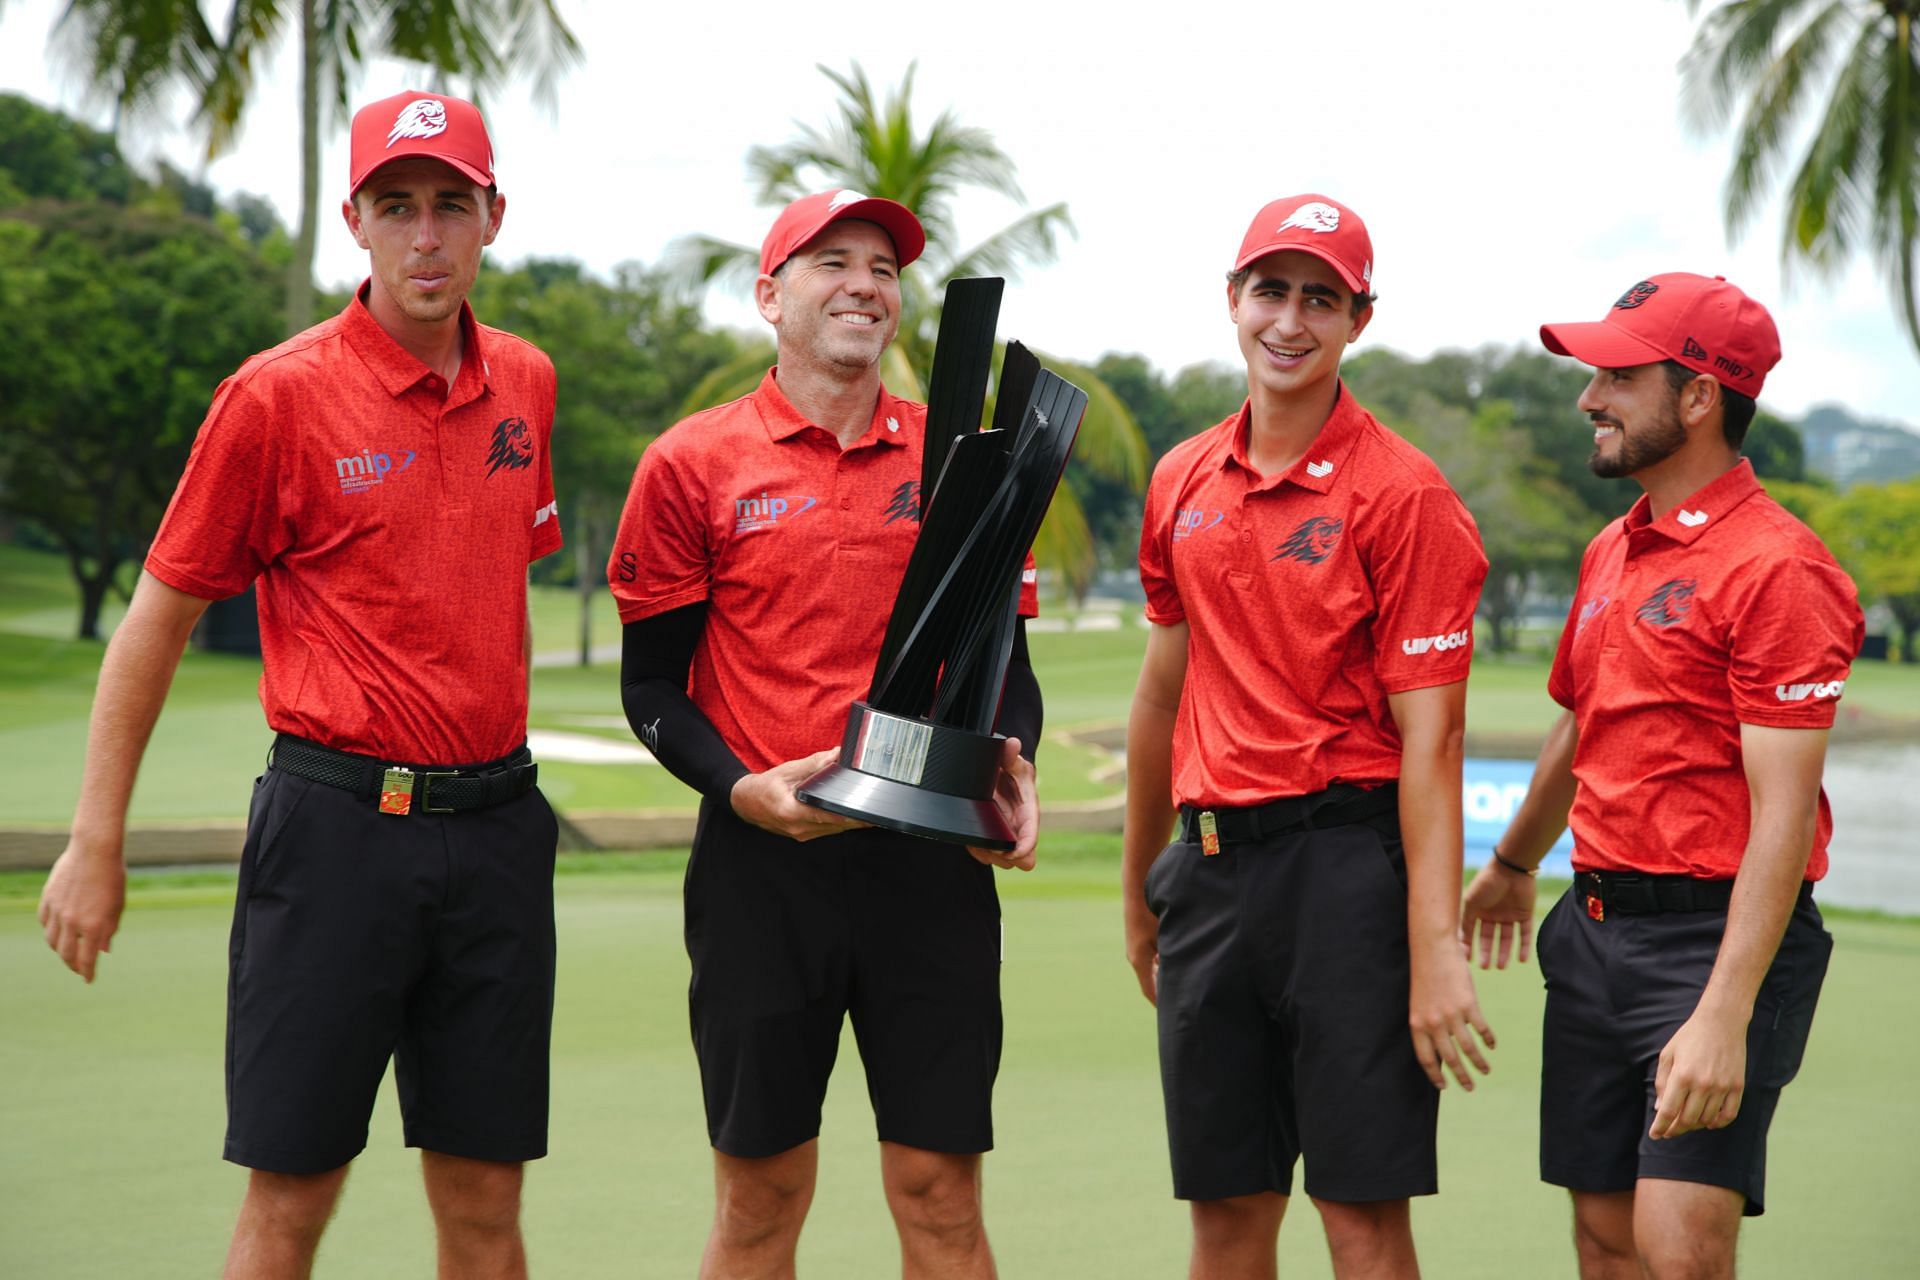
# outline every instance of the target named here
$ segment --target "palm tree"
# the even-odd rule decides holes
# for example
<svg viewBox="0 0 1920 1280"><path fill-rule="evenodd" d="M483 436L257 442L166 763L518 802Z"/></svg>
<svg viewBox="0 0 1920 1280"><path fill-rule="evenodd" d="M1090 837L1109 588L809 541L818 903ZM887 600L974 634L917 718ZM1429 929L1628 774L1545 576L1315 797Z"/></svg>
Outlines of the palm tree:
<svg viewBox="0 0 1920 1280"><path fill-rule="evenodd" d="M901 332L882 362L883 379L896 394L921 399L939 323L939 298L944 282L961 276L1017 275L1021 267L1052 261L1060 235L1073 228L1064 202L1029 211L969 249L960 250L951 201L963 189L979 186L1024 204L1013 162L985 130L961 124L950 109L941 113L923 133L916 129L910 105L915 67L910 65L898 90L882 101L857 62L847 74L819 67L841 92L835 118L826 130L798 122L799 137L783 145L750 149L746 163L762 203L778 207L811 192L838 186L897 201L914 210L928 233L927 249L914 269L902 274L903 314ZM1089 368L1047 356L1047 365L1089 392L1090 402L1075 448L1076 460L1139 491L1147 477L1148 453L1143 436L1119 397ZM1071 591L1084 591L1095 564L1095 547L1084 513L1071 488L1061 485L1034 548L1037 562L1059 573ZM673 252L681 274L701 287L724 279L744 286L756 277L759 254L755 248L697 234L680 240ZM688 400L691 410L750 392L773 357L771 344L759 344L704 380Z"/></svg>
<svg viewBox="0 0 1920 1280"><path fill-rule="evenodd" d="M1920 64L1916 64L1914 20L1920 0L1727 0L1707 14L1682 65L1688 113L1704 127L1720 128L1739 110L1735 154L1724 194L1729 234L1743 230L1767 195L1799 121L1809 112L1817 113L1811 138L1786 186L1782 262L1800 258L1823 272L1836 269L1858 248L1867 248L1886 270L1910 339L1920 349L1920 306L1916 302L1914 245L1920 230Z"/></svg>
<svg viewBox="0 0 1920 1280"><path fill-rule="evenodd" d="M299 224L287 272L285 322L290 333L311 321L312 275L320 191L319 164L323 95L332 110L324 124L336 128L347 120L349 95L369 59L387 57L423 64L440 91L453 76L465 80L477 96L495 90L523 66L533 75L536 95L550 101L558 74L578 60L580 47L551 0L232 0L223 35L217 34L197 0L69 0L56 28L56 41L93 89L111 99L119 115L154 109L179 88L189 93L195 126L205 135L209 160L232 147L259 73L284 35L294 32L300 53L302 194Z"/></svg>

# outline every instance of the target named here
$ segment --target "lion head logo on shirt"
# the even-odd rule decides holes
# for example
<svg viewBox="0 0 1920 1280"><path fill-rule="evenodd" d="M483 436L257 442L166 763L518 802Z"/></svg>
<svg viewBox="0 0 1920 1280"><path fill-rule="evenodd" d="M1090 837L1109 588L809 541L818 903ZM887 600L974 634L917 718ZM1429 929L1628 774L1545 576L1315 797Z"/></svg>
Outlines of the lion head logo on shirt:
<svg viewBox="0 0 1920 1280"><path fill-rule="evenodd" d="M1344 525L1342 519L1325 516L1313 516L1303 521L1279 546L1273 560L1290 559L1317 565L1327 559L1339 541Z"/></svg>
<svg viewBox="0 0 1920 1280"><path fill-rule="evenodd" d="M1643 622L1662 627L1671 626L1681 621L1690 612L1697 581L1690 578L1672 579L1657 587L1638 608L1637 615Z"/></svg>
<svg viewBox="0 0 1920 1280"><path fill-rule="evenodd" d="M910 480L902 482L893 490L885 509L885 523L892 523L901 519L919 520L921 516L921 485L919 481Z"/></svg>
<svg viewBox="0 0 1920 1280"><path fill-rule="evenodd" d="M532 432L524 417L505 418L496 424L492 443L488 456L488 478L501 469L518 470L528 467L533 462L534 444Z"/></svg>

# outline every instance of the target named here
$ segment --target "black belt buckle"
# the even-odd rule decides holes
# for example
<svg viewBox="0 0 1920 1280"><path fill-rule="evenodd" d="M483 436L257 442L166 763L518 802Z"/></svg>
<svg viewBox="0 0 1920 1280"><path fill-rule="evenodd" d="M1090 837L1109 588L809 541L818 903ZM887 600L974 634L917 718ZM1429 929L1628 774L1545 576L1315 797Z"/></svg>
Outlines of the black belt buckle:
<svg viewBox="0 0 1920 1280"><path fill-rule="evenodd" d="M436 779L452 779L460 776L459 771L420 771L415 774L418 783L420 800L420 811L428 813L450 813L456 811L453 805L436 805L433 801L433 784Z"/></svg>

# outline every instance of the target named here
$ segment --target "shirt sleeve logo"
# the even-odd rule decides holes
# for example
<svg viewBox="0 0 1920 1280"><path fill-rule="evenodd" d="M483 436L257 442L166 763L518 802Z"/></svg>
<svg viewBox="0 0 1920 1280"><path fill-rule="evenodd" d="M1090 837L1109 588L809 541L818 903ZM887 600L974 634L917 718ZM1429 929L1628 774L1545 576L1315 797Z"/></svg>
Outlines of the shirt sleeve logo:
<svg viewBox="0 0 1920 1280"><path fill-rule="evenodd" d="M1303 521L1279 546L1272 560L1290 559L1312 564L1319 564L1326 560L1336 546L1344 529L1343 519L1325 516L1314 516Z"/></svg>
<svg viewBox="0 0 1920 1280"><path fill-rule="evenodd" d="M909 480L901 483L892 493L885 508L885 523L892 523L901 519L919 520L921 512L921 486L919 481Z"/></svg>
<svg viewBox="0 0 1920 1280"><path fill-rule="evenodd" d="M525 418L511 417L502 420L495 425L493 440L488 456L489 468L487 474L489 478L501 469L520 470L527 468L533 462L534 448L533 434Z"/></svg>
<svg viewBox="0 0 1920 1280"><path fill-rule="evenodd" d="M1691 609L1697 581L1688 577L1668 581L1655 589L1637 609L1637 616L1643 621L1660 627L1672 626L1686 617Z"/></svg>
<svg viewBox="0 0 1920 1280"><path fill-rule="evenodd" d="M1443 652L1462 647L1469 642L1471 635L1470 630L1461 630L1441 635L1403 639L1401 645L1403 653L1409 656L1415 656L1433 652Z"/></svg>
<svg viewBox="0 0 1920 1280"><path fill-rule="evenodd" d="M1820 699L1839 697L1844 685L1845 681L1811 682L1776 685L1776 699L1784 703L1803 701L1809 698Z"/></svg>

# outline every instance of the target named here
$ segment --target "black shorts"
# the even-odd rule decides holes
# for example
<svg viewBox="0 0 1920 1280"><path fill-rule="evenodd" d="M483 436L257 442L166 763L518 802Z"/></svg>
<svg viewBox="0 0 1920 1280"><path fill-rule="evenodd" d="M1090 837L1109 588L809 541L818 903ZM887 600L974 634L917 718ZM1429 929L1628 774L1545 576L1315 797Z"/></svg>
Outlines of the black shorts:
<svg viewBox="0 0 1920 1280"><path fill-rule="evenodd" d="M1597 922L1570 890L1541 922L1538 938L1539 961L1546 986L1541 1104L1541 1177L1549 1183L1584 1192L1630 1192L1642 1176L1726 1187L1744 1194L1748 1217L1763 1212L1766 1135L1782 1089L1798 1071L1833 943L1809 894L1802 894L1759 994L1748 1030L1746 1084L1738 1117L1730 1126L1655 1141L1647 1136L1654 1116L1654 1084L1660 1052L1693 1012L1715 962L1726 922L1725 910L1631 916L1611 909Z"/></svg>
<svg viewBox="0 0 1920 1280"><path fill-rule="evenodd" d="M1161 1068L1176 1198L1208 1200L1265 1192L1291 1193L1295 1159L1305 1157L1305 1190L1318 1199L1346 1202L1393 1200L1436 1192L1437 1093L1415 1057L1408 1023L1410 974L1405 867L1396 818L1390 813L1366 822L1224 846L1210 857L1196 843L1174 843L1159 856L1146 879L1147 902L1159 919L1158 1021Z"/></svg>
<svg viewBox="0 0 1920 1280"><path fill-rule="evenodd" d="M748 826L722 804L704 803L685 882L686 943L692 963L690 1010L711 1142L718 1151L743 1158L776 1155L816 1137L844 1017L851 1015L881 1140L939 1152L978 1153L992 1147L991 1096L1002 1047L999 907L991 870L957 846L869 828L801 843Z"/></svg>
<svg viewBox="0 0 1920 1280"><path fill-rule="evenodd" d="M469 1158L518 1163L545 1154L555 945L551 897L557 821L537 789L491 808L444 814L382 815L372 800L270 768L255 784L231 933L227 1049L228 1126L224 1158L255 1169L296 1174L323 1172L345 1164L364 1148L378 1084L393 1058L407 1145Z"/></svg>

